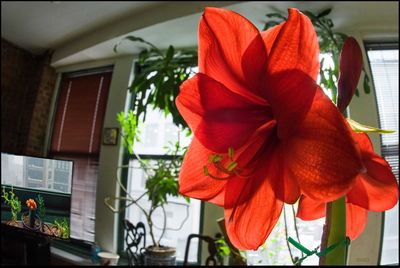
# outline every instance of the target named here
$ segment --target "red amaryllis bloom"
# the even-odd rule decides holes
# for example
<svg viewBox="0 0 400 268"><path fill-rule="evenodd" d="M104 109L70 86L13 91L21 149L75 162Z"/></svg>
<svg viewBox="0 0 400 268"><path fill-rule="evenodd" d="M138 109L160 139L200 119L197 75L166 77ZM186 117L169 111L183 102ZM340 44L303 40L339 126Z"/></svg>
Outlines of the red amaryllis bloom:
<svg viewBox="0 0 400 268"><path fill-rule="evenodd" d="M344 118L315 82L319 71L319 49L316 34L309 19L296 9L290 9L287 21L261 34L254 25L236 12L214 8L206 8L199 25L199 73L182 84L176 103L179 110L194 133L194 137L184 159L179 176L179 190L181 194L214 203L224 207L226 228L231 242L239 249L256 249L263 244L278 220L284 202L294 203L302 193L321 201L332 201L345 194L354 182L354 177L361 169L360 156L351 137L351 132Z"/></svg>
<svg viewBox="0 0 400 268"><path fill-rule="evenodd" d="M28 208L28 209L32 210L36 210L37 206L36 201L35 203L34 199L28 199L26 202L26 204Z"/></svg>
<svg viewBox="0 0 400 268"><path fill-rule="evenodd" d="M377 212L381 212L390 209L395 206L398 200L398 185L389 165L382 157L374 153L372 144L367 134L354 132L353 136L360 148L362 156L362 162L365 168L364 172L360 173L356 178L355 184L347 194L346 197L346 234L351 240L355 240L364 229L367 219L367 210ZM306 220L314 220L325 216L326 210L325 203L316 201L301 195L298 208L297 217Z"/></svg>
<svg viewBox="0 0 400 268"><path fill-rule="evenodd" d="M350 102L355 92L358 83L362 68L363 62L362 57L362 53L357 41L352 37L346 38L346 40L342 48L339 61L339 72L338 89L338 93L337 106L340 111L344 111Z"/></svg>

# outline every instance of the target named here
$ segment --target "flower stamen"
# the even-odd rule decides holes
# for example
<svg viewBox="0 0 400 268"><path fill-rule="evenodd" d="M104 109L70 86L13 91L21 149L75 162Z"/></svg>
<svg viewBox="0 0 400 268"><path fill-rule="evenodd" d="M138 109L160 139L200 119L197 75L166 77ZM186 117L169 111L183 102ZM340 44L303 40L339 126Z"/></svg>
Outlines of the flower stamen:
<svg viewBox="0 0 400 268"><path fill-rule="evenodd" d="M221 163L223 159L223 156L219 154L211 154L209 158L209 163L213 164L216 169L221 172L228 175L227 177L219 177L214 175L210 173L206 165L203 166L203 170L205 175L217 180L226 180L233 176L236 176L242 178L249 178L246 176L242 176L241 174L243 170L243 169L238 166L238 162L234 161L234 151L232 147L228 147L228 157L230 161L229 162L225 168Z"/></svg>

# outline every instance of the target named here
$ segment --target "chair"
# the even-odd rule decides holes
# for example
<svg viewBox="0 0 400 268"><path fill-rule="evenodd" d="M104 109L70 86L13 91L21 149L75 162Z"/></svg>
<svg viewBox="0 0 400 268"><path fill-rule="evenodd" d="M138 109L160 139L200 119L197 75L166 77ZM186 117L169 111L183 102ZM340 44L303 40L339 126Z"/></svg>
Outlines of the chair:
<svg viewBox="0 0 400 268"><path fill-rule="evenodd" d="M126 231L125 241L127 246L126 251L128 257L129 265L132 266L140 265L144 265L144 251L146 247L146 231L145 226L142 222L138 222L136 226L132 224L129 220L125 219L123 220L124 228ZM143 239L143 247L139 247Z"/></svg>
<svg viewBox="0 0 400 268"><path fill-rule="evenodd" d="M190 234L188 237L186 245L185 254L184 259L183 266L187 266L188 264L189 249L190 247L191 239L195 238L199 238L199 240L202 240L208 243L208 250L209 256L207 257L205 265L208 266L213 266L222 265L221 261L218 259L217 254L217 249L215 241L219 238L213 238L209 236L205 235L195 234Z"/></svg>

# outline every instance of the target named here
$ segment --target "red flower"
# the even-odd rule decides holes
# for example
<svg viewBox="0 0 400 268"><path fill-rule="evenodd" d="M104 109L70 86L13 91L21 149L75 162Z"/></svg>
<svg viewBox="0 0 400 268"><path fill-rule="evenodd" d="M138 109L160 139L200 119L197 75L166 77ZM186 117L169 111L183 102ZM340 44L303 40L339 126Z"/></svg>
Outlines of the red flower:
<svg viewBox="0 0 400 268"><path fill-rule="evenodd" d="M357 142L362 154L362 162L366 170L357 176L355 183L351 190L346 194L346 234L352 240L356 239L364 229L367 219L367 210L377 212L385 211L395 206L398 200L398 185L389 165L382 157L374 153L372 144L367 134L363 133L357 133L353 132L353 137ZM298 209L297 216L304 220L314 220L325 216L325 203L316 201L304 196L301 196Z"/></svg>
<svg viewBox="0 0 400 268"><path fill-rule="evenodd" d="M283 202L294 203L302 193L324 202L334 200L345 194L354 182L354 177L361 169L360 156L351 137L351 132L344 118L315 82L319 71L319 49L316 35L310 20L296 9L289 9L289 16L287 21L261 34L252 23L235 12L214 8L206 8L199 25L199 73L182 84L176 103L179 110L194 133L194 137L182 165L179 180L181 194L214 203L224 207L227 231L231 241L238 249L256 249L263 244L276 223L282 210Z"/></svg>
<svg viewBox="0 0 400 268"><path fill-rule="evenodd" d="M35 203L34 199L28 199L26 202L28 209L32 210L36 210L37 206L36 201Z"/></svg>
<svg viewBox="0 0 400 268"><path fill-rule="evenodd" d="M350 102L355 92L358 83L362 68L363 63L361 50L357 42L353 37L346 38L346 40L341 51L340 57L339 68L340 73L339 77L338 86L338 93L337 106L339 110L343 112L346 108Z"/></svg>

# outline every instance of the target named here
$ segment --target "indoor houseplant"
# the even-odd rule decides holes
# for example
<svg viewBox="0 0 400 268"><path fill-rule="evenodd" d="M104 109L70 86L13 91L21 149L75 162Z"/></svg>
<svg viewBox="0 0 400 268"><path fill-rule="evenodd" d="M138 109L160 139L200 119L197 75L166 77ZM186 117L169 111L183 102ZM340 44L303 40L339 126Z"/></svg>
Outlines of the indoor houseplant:
<svg viewBox="0 0 400 268"><path fill-rule="evenodd" d="M124 201L125 205L119 205L123 207L117 211L109 204L107 198L105 201L106 205L114 212L122 212L127 207L133 204L137 206L144 214L149 228L147 231L151 238L151 245L146 247L143 260L145 265L174 265L176 252L175 248L162 245L161 240L167 228L167 218L164 206L168 205L168 197L172 196L176 197L180 195L178 191L178 178L179 168L181 164L183 150L177 142L169 153L173 157L170 159L159 159L154 163L150 163L136 155L136 159L139 161L141 169L145 172L147 179L145 185L145 193L136 198L132 196L121 183L119 179L117 181L127 196L115 198ZM156 224L153 220L154 213L157 209L161 209L164 215L163 225L161 235L156 237L154 230ZM150 203L149 207L142 206L139 201L146 196ZM123 135L124 131L124 124L121 124ZM123 166L120 168L126 168L130 166ZM189 203L189 198L184 199Z"/></svg>
<svg viewBox="0 0 400 268"><path fill-rule="evenodd" d="M145 185L146 193L138 198L133 198L121 183L120 185L128 197L121 198L130 204L136 204L145 215L149 228L152 245L146 248L145 255L145 262L150 265L169 264L164 261L170 259L172 264L175 260L175 248L165 247L161 245L160 241L166 230L166 218L164 206L168 204L168 196L179 196L178 189L178 174L185 149L180 146L179 142L168 149L172 159L159 159L152 165L147 161L141 159L133 150L133 144L138 139L140 124L145 121L146 109L150 105L155 109L160 109L166 115L171 114L174 124L183 129L190 130L176 108L175 99L179 92L179 87L193 72L191 68L197 64L197 51L190 49L175 49L172 45L164 52L149 42L137 37L129 36L123 39L148 45L149 49L143 49L138 58L136 65L134 79L129 87L132 97L131 107L127 113L121 112L116 115L121 127L121 135L123 139L123 144L129 154L134 155L139 162L147 177ZM160 237L156 238L153 230L154 226L152 218L154 211L160 207L164 213L164 220L162 233ZM149 209L144 208L137 202L146 195L151 204ZM116 52L120 43L113 48ZM189 198L185 198L188 203ZM121 166L125 168L129 166Z"/></svg>

